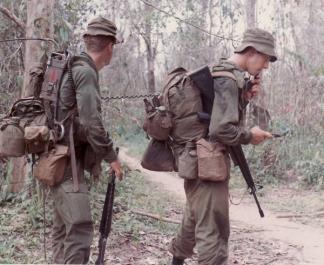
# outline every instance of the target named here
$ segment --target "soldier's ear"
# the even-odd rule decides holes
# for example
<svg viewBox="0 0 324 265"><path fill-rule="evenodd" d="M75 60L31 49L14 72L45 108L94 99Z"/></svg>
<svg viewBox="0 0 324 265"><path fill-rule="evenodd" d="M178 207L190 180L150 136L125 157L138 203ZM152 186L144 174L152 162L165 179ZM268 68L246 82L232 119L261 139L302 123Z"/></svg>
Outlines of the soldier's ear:
<svg viewBox="0 0 324 265"><path fill-rule="evenodd" d="M107 50L108 48L111 53L113 51L114 43L113 42L109 42L107 46Z"/></svg>

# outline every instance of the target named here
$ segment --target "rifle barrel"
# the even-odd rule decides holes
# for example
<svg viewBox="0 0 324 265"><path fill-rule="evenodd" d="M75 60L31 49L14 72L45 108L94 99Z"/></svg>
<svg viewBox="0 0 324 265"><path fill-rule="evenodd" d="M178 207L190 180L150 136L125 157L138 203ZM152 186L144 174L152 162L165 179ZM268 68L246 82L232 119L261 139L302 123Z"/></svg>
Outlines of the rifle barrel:
<svg viewBox="0 0 324 265"><path fill-rule="evenodd" d="M111 177L112 177L110 182L107 187L106 195L100 225L99 231L100 233L99 243L98 246L99 250L98 257L95 263L97 265L104 265L104 258L107 240L108 237L111 230L112 219L113 207L114 198L115 186L115 173L113 170Z"/></svg>

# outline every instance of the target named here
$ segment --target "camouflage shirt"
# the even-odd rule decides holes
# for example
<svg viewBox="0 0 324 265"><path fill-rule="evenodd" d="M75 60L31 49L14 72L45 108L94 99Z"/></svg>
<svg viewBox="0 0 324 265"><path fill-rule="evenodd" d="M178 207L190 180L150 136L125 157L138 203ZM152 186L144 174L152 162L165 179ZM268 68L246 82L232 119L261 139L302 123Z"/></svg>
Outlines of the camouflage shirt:
<svg viewBox="0 0 324 265"><path fill-rule="evenodd" d="M103 124L101 112L101 104L100 89L98 81L98 72L93 61L89 55L84 52L77 56L75 56L72 67L72 73L74 85L74 89L71 89L71 83L66 72L63 78L60 90L59 113L59 120L61 120L67 115L68 111L77 106L77 116L75 124L76 147L81 141L84 144L89 144L98 159L104 159L109 162L116 160L116 155L113 149L113 143L105 129Z"/></svg>
<svg viewBox="0 0 324 265"><path fill-rule="evenodd" d="M244 124L245 108L248 103L247 101L243 99L243 88L245 83L244 78L245 72L232 62L222 59L219 65L213 67L213 71L229 71L233 73L237 79L236 81L228 77L218 77L214 79L214 88L215 96L209 130L209 137L211 141L218 141L228 145L248 144L250 141L252 136L250 132L244 128Z"/></svg>

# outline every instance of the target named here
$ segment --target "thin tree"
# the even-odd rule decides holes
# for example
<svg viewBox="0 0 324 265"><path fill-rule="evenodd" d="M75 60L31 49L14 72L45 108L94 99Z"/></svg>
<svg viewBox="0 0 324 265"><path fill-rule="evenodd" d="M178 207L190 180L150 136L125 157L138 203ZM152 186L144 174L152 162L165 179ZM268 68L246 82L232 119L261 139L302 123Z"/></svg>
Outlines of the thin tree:
<svg viewBox="0 0 324 265"><path fill-rule="evenodd" d="M256 8L257 0L246 0L245 3L245 8L246 20L246 24L247 28L252 28L256 27L257 23L256 14Z"/></svg>
<svg viewBox="0 0 324 265"><path fill-rule="evenodd" d="M53 38L54 27L53 26L53 11L56 0L27 0L27 21L25 30L26 34L26 38ZM34 93L28 89L29 73L31 67L40 62L43 57L52 47L52 43L36 40L26 41L25 47L26 51L25 56L25 65L24 84L21 91L21 96L29 96ZM11 190L13 192L19 192L23 186L26 175L27 177L28 170L26 160L23 156L22 158L13 159L12 181Z"/></svg>

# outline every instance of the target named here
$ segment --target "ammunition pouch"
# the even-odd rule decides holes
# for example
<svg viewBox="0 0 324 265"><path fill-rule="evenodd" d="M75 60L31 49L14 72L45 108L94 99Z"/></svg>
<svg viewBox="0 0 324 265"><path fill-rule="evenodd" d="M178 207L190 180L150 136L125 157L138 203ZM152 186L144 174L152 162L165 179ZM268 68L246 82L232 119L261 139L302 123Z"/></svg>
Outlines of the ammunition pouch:
<svg viewBox="0 0 324 265"><path fill-rule="evenodd" d="M178 160L178 174L181 178L188 179L196 179L198 176L198 163L196 146L195 142L187 142L183 150L180 154Z"/></svg>
<svg viewBox="0 0 324 265"><path fill-rule="evenodd" d="M198 178L202 180L211 181L223 181L229 178L230 170L230 160L226 150L226 148L223 144L210 142L202 138L197 143L198 168Z"/></svg>

